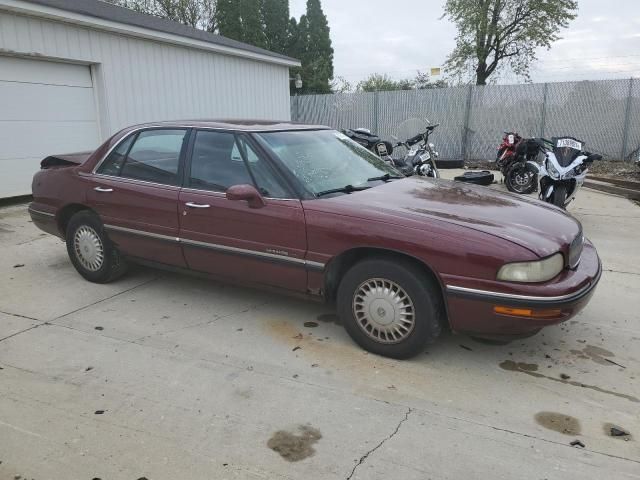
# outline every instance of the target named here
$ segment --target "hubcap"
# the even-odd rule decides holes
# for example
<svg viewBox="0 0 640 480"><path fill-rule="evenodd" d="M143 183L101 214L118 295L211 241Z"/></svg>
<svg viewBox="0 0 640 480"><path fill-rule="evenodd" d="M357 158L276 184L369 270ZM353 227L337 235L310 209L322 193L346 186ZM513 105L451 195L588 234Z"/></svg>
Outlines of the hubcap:
<svg viewBox="0 0 640 480"><path fill-rule="evenodd" d="M408 337L415 327L415 315L413 303L407 292L397 284L389 280L380 278L373 278L362 283L356 290L353 300L353 312L358 326L371 338L377 342L385 344L399 343Z"/></svg>
<svg viewBox="0 0 640 480"><path fill-rule="evenodd" d="M102 267L104 259L104 248L101 239L94 229L84 224L76 230L74 237L74 250L77 258L83 267L91 271L97 271Z"/></svg>

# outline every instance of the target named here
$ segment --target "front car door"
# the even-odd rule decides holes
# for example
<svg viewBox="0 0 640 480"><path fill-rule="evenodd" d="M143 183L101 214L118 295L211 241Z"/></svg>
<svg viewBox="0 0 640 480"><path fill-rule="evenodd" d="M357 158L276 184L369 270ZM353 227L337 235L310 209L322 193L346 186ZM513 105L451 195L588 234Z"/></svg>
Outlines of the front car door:
<svg viewBox="0 0 640 480"><path fill-rule="evenodd" d="M164 264L182 267L186 266L178 240L179 223L178 218L178 200L182 179L182 165L190 131L186 129L160 129L156 128L135 132L121 142L97 167L95 172L86 178L92 183L87 195L88 204L99 214L110 238L124 254Z"/></svg>
<svg viewBox="0 0 640 480"><path fill-rule="evenodd" d="M306 240L304 213L299 199L294 198L265 156L259 153L258 149L246 135L214 130L194 130L185 176L185 185L179 196L180 239L189 268L237 281L263 284L303 292L307 290L307 278L305 266ZM244 184L253 185L263 194L266 204L260 208L251 208L246 201L234 201L226 198L225 192L229 187Z"/></svg>

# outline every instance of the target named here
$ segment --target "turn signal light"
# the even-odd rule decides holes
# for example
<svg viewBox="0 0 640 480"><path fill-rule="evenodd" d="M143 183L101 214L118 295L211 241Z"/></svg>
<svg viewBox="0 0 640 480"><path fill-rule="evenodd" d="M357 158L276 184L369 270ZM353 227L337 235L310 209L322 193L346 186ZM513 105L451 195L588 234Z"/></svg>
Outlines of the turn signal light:
<svg viewBox="0 0 640 480"><path fill-rule="evenodd" d="M562 310L558 309L553 309L537 310L525 308L515 308L503 306L494 306L494 312L499 314L518 317L541 318L556 318L562 316Z"/></svg>

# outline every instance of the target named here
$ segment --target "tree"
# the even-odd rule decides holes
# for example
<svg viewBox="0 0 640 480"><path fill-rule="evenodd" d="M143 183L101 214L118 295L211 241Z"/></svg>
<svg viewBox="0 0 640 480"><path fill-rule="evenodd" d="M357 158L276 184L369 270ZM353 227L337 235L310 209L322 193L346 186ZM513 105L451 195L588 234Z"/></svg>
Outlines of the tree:
<svg viewBox="0 0 640 480"><path fill-rule="evenodd" d="M263 0L262 11L262 15L264 23L264 29L266 44L266 48L271 51L282 54L287 54L289 43L289 0Z"/></svg>
<svg viewBox="0 0 640 480"><path fill-rule="evenodd" d="M262 0L238 0L237 2L240 6L240 14L242 26L242 35L241 40L246 43L263 48L266 46L265 31L262 16Z"/></svg>
<svg viewBox="0 0 640 480"><path fill-rule="evenodd" d="M240 2L235 0L218 0L217 3L216 22L218 26L218 31L220 35L236 40L242 41L243 35L242 23L240 11Z"/></svg>
<svg viewBox="0 0 640 480"><path fill-rule="evenodd" d="M549 49L552 43L559 39L558 31L566 27L577 15L577 0L446 0L443 17L448 17L457 27L456 46L447 59L445 66L452 75L464 77L471 71L475 72L476 85L485 85L490 76L502 67L511 68L514 73L529 80L529 64L536 59L536 49L541 47Z"/></svg>
<svg viewBox="0 0 640 480"><path fill-rule="evenodd" d="M353 88L352 84L343 77L339 76L332 79L331 84L331 93L347 93L352 92Z"/></svg>
<svg viewBox="0 0 640 480"><path fill-rule="evenodd" d="M416 89L422 89L445 88L449 86L446 81L442 79L437 80L433 82L428 74L423 72L418 71L416 76L414 80L414 85Z"/></svg>
<svg viewBox="0 0 640 480"><path fill-rule="evenodd" d="M216 29L215 19L217 2L214 0L105 0L111 3L140 12L179 22L193 27L198 28L212 32Z"/></svg>
<svg viewBox="0 0 640 480"><path fill-rule="evenodd" d="M300 20L298 27L298 38L303 42L305 49L300 57L302 66L303 91L307 93L331 93L330 81L333 77L333 51L327 19L323 11L319 0L307 0L306 13Z"/></svg>

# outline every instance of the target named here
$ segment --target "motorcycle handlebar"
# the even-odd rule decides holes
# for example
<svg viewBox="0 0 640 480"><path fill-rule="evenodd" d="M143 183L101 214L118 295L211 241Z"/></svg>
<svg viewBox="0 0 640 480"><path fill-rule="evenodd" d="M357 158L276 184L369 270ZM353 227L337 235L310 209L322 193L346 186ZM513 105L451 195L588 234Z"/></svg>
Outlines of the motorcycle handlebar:
<svg viewBox="0 0 640 480"><path fill-rule="evenodd" d="M407 140L406 140L405 144L406 143L409 145L413 145L423 140L423 134L421 133Z"/></svg>

